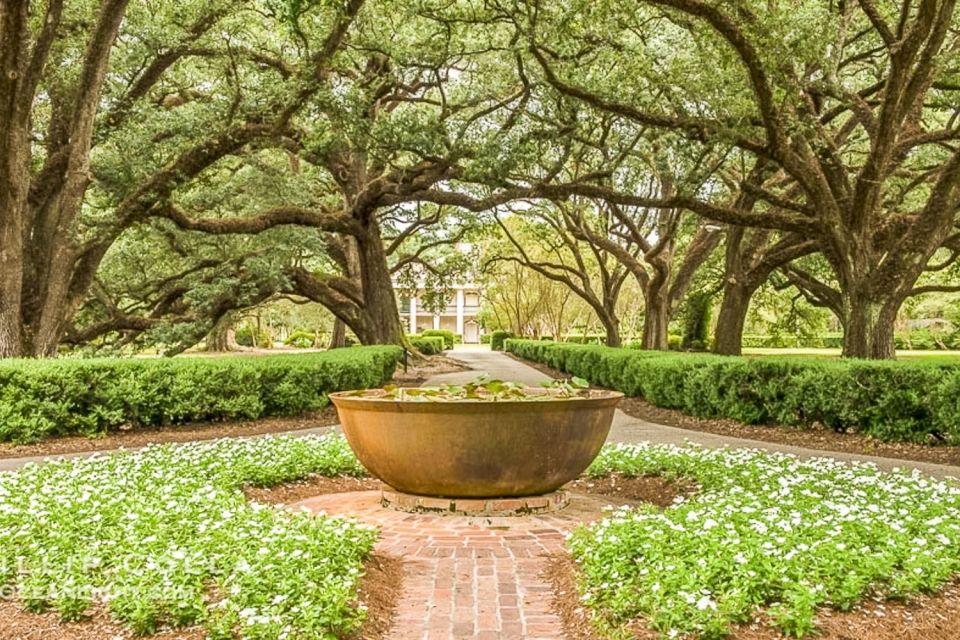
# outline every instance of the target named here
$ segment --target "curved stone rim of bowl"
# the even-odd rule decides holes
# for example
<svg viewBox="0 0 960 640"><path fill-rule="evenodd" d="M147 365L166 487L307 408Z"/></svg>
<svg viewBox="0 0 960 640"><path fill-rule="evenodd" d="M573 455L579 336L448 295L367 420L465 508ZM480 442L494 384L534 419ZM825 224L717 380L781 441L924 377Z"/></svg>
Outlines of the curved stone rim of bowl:
<svg viewBox="0 0 960 640"><path fill-rule="evenodd" d="M624 397L623 392L608 390L590 390L591 396L581 396L532 400L522 400L502 399L498 400L450 399L439 401L424 400L418 401L362 395L355 395L359 392L378 391L386 392L379 389L363 389L330 393L328 397L338 406L342 403L346 405L362 406L371 411L416 411L426 413L452 413L463 412L466 407L470 407L470 412L523 410L530 411L557 411L571 408L576 405L589 404L599 407L617 405ZM523 391L539 391L548 393L549 389L529 387Z"/></svg>

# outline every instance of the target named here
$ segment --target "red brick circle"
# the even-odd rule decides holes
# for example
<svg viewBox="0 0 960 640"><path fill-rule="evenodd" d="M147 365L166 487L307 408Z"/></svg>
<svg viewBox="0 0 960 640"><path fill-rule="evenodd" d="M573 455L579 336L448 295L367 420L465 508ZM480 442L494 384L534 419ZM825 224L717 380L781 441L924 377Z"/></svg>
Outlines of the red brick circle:
<svg viewBox="0 0 960 640"><path fill-rule="evenodd" d="M378 552L402 558L405 562L406 574L394 626L387 636L388 640L493 639L561 640L565 637L560 619L551 609L552 586L542 575L547 555L562 552L566 534L579 524L599 519L608 501L572 493L569 507L555 513L507 517L480 517L406 513L381 507L381 491L365 491L317 496L292 506L314 512L355 518L381 528Z"/></svg>
<svg viewBox="0 0 960 640"><path fill-rule="evenodd" d="M420 496L399 491L385 485L381 493L381 505L390 509L412 513L430 513L438 515L473 516L523 516L555 512L563 509L569 505L569 493L565 491L558 491L536 496L482 499L478 498L447 498Z"/></svg>

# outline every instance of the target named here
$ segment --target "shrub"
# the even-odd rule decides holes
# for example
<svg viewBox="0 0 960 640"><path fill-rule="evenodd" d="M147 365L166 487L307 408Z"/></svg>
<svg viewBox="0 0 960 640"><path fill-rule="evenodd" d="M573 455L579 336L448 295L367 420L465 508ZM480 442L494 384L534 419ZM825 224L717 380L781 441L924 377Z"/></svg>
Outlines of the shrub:
<svg viewBox="0 0 960 640"><path fill-rule="evenodd" d="M480 336L480 344L490 344L491 340L492 334L489 333L485 333Z"/></svg>
<svg viewBox="0 0 960 640"><path fill-rule="evenodd" d="M505 341L513 337L513 333L506 331L499 330L493 332L490 339L491 349L495 351L504 351Z"/></svg>
<svg viewBox="0 0 960 640"><path fill-rule="evenodd" d="M269 348L274 344L268 332L262 330L258 332L255 326L246 325L239 328L235 331L235 339L238 345L249 347Z"/></svg>
<svg viewBox="0 0 960 640"><path fill-rule="evenodd" d="M443 338L444 345L446 349L453 349L456 341L454 333L452 331L441 329L431 329L422 331L419 335L426 337L434 337L438 336Z"/></svg>
<svg viewBox="0 0 960 640"><path fill-rule="evenodd" d="M314 333L302 330L297 330L289 335L284 342L285 345L300 348L310 348L314 346L316 341L316 336Z"/></svg>
<svg viewBox="0 0 960 640"><path fill-rule="evenodd" d="M562 337L563 342L581 344L603 344L606 340L606 336L601 334L569 334Z"/></svg>
<svg viewBox="0 0 960 640"><path fill-rule="evenodd" d="M116 429L217 420L245 419L298 414L327 406L327 394L334 391L380 386L390 378L402 353L399 347L378 346L309 354L266 356L239 356L214 358L47 360L11 360L0 362L0 441L29 442L53 435L96 435Z"/></svg>
<svg viewBox="0 0 960 640"><path fill-rule="evenodd" d="M930 362L879 362L791 357L757 359L696 354L680 354L523 340L508 340L507 350L517 355L646 400L654 405L679 410L691 415L710 418L729 418L752 424L772 423L807 428L819 423L840 431L852 428L886 441L926 442L934 431L960 442L960 367L954 364Z"/></svg>
<svg viewBox="0 0 960 640"><path fill-rule="evenodd" d="M435 355L443 352L445 347L445 342L443 336L426 336L421 334L419 335L412 335L408 336L411 346L424 355Z"/></svg>

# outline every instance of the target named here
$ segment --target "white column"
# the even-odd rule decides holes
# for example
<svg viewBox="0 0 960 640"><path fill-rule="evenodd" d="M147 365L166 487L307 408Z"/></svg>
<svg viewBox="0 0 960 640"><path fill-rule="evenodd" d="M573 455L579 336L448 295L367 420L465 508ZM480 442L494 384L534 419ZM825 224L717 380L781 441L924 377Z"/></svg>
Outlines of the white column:
<svg viewBox="0 0 960 640"><path fill-rule="evenodd" d="M433 328L436 329L440 329L441 319L440 315L434 315L433 320Z"/></svg>
<svg viewBox="0 0 960 640"><path fill-rule="evenodd" d="M410 298L409 311L409 333L414 335L417 331L417 298L415 295Z"/></svg>
<svg viewBox="0 0 960 640"><path fill-rule="evenodd" d="M457 289L456 294L456 333L462 336L464 332L464 293L463 289Z"/></svg>

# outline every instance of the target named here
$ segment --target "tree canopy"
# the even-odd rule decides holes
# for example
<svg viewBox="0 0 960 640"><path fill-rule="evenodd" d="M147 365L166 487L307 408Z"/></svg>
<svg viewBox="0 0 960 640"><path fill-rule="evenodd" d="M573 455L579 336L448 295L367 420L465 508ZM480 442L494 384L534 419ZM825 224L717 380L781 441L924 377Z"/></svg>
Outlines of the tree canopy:
<svg viewBox="0 0 960 640"><path fill-rule="evenodd" d="M840 325L845 356L892 358L897 319L913 296L958 291L956 259L960 254L960 24L952 0L799 2L681 0L609 1L262 0L187 2L104 0L0 0L0 356L49 356L74 345L162 345L173 353L197 343L231 313L286 296L319 303L364 343L404 343L395 290L425 285L442 303L448 284L471 268L490 282L490 315L507 329L561 332L564 322L602 327L609 344L620 343L624 318L642 318L641 347L667 349L669 327L691 308L718 307L713 349L738 354L757 292L788 292L794 302L828 309ZM561 307L541 314L509 292L521 272L543 280L522 297ZM484 261L457 258L456 246L466 241L487 251Z"/></svg>

